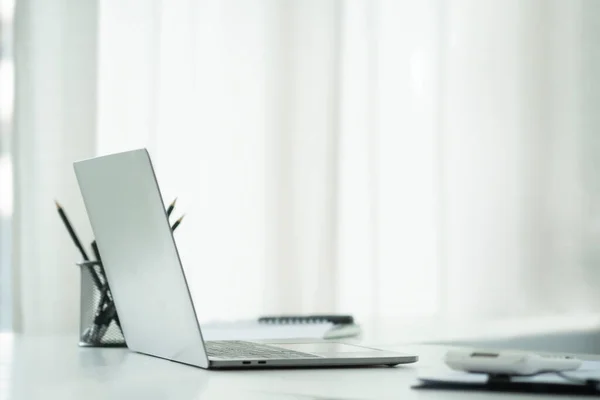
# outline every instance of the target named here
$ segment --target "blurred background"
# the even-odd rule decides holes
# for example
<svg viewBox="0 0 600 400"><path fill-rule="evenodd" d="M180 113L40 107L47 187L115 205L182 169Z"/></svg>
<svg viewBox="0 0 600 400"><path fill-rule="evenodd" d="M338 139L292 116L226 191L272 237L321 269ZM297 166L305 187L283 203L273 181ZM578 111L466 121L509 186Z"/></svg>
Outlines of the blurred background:
<svg viewBox="0 0 600 400"><path fill-rule="evenodd" d="M589 0L375 0L225 0L0 0L0 327L30 333L77 332L79 299L79 256L55 211L54 198L60 202L86 244L93 238L72 167L75 160L146 146L154 161L165 202L178 197L175 215L187 214L175 235L200 320L237 319L268 313L347 312L359 318L400 318L408 325L415 319L483 321L499 318L566 315L576 319L600 313L600 11L600 2Z"/></svg>

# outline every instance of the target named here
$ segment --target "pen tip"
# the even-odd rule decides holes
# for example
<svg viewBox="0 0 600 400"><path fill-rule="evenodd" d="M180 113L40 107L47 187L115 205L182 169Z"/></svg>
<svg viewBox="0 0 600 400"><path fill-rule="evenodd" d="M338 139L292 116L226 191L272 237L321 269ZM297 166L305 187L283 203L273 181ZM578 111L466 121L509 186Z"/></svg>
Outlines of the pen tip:
<svg viewBox="0 0 600 400"><path fill-rule="evenodd" d="M183 214L177 221L177 222L181 222L182 220L185 216L185 214Z"/></svg>
<svg viewBox="0 0 600 400"><path fill-rule="evenodd" d="M57 208L58 209L62 208L61 207L57 200L56 199L54 200Z"/></svg>

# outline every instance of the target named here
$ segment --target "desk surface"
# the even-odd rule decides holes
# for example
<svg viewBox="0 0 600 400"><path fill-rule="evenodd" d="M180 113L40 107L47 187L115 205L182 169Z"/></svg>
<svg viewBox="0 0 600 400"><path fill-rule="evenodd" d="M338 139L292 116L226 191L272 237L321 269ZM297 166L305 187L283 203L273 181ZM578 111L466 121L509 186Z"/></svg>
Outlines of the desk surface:
<svg viewBox="0 0 600 400"><path fill-rule="evenodd" d="M439 367L441 359L448 347L431 345L406 345L384 346L388 349L419 354L419 363L392 368L384 367L325 369L221 371L208 371L130 352L125 349L79 349L76 336L25 336L0 333L0 400L42 399L46 400L61 399L145 399L237 399L354 399L391 398L407 400L415 399L490 399L499 397L516 398L508 395L438 391L418 391L410 388L416 381L416 374L419 369Z"/></svg>

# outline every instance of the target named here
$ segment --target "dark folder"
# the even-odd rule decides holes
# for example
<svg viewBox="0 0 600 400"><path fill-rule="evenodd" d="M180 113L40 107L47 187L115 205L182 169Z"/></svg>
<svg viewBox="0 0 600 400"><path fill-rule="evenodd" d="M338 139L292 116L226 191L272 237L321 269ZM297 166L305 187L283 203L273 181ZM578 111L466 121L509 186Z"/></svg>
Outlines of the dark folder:
<svg viewBox="0 0 600 400"><path fill-rule="evenodd" d="M586 379L578 377L571 377L568 373L561 375L550 373L533 376L496 376L484 374L449 372L451 373L423 374L419 377L419 384L412 387L415 389L478 391L518 393L538 393L562 395L587 395L596 396L600 395L600 381L593 379Z"/></svg>

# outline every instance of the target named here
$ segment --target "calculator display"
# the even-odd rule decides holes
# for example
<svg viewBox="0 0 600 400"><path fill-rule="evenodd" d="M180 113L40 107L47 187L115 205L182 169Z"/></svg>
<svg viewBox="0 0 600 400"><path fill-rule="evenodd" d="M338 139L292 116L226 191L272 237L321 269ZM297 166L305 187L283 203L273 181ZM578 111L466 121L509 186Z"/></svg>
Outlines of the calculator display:
<svg viewBox="0 0 600 400"><path fill-rule="evenodd" d="M471 357L488 358L496 358L500 355L497 353L479 352L475 352L471 354Z"/></svg>

